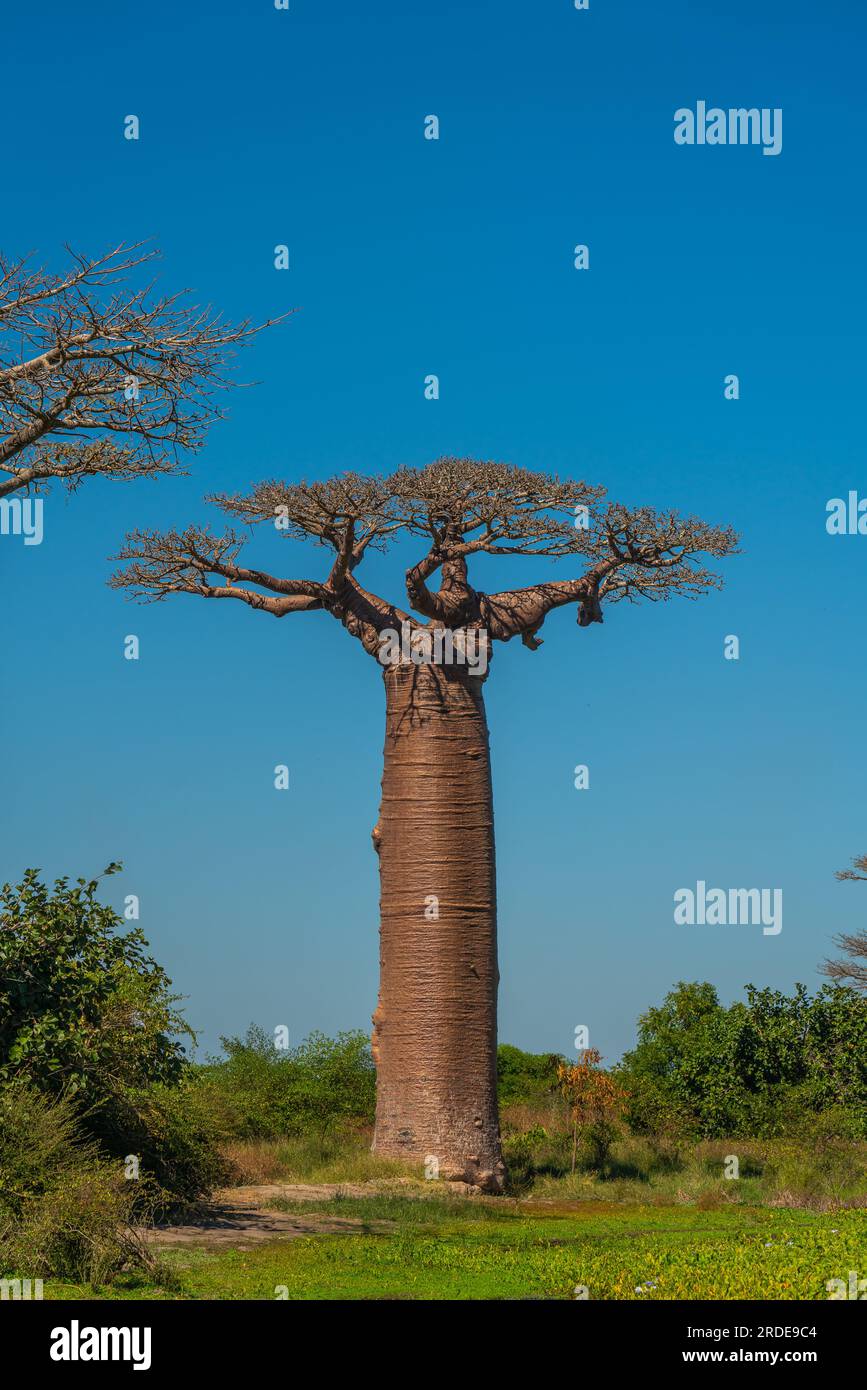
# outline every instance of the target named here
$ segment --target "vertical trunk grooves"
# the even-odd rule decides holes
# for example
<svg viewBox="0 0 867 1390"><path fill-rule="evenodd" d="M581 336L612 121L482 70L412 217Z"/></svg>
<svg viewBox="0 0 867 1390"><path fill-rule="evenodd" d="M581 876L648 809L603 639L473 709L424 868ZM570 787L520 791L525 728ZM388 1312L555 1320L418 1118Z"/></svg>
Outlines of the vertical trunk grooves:
<svg viewBox="0 0 867 1390"><path fill-rule="evenodd" d="M374 1149L379 1154L437 1163L439 1174L498 1189L503 1180L496 1096L496 908L492 797L488 737L480 679L462 667L406 664L389 666L384 671L387 705L381 813L373 838L379 855L381 887L381 972L379 1001L374 1018L373 1048L377 1067L377 1107Z"/></svg>

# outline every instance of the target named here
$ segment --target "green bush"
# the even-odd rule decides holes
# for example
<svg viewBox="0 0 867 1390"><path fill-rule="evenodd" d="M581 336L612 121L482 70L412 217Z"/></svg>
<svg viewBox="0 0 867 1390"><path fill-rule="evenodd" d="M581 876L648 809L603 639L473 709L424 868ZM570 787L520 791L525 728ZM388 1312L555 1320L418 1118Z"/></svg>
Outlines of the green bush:
<svg viewBox="0 0 867 1390"><path fill-rule="evenodd" d="M260 1027L250 1026L244 1039L222 1038L226 1058L213 1060L200 1073L223 1134L240 1139L261 1139L326 1133L349 1122L372 1123L375 1106L375 1070L367 1037L359 1032L342 1032L333 1040L316 1031L295 1049L280 1049Z"/></svg>
<svg viewBox="0 0 867 1390"><path fill-rule="evenodd" d="M499 1104L503 1106L534 1103L550 1096L557 1083L557 1067L564 1059L556 1054L531 1054L508 1044L501 1044L497 1050L497 1075Z"/></svg>
<svg viewBox="0 0 867 1390"><path fill-rule="evenodd" d="M114 1275L135 1268L151 1268L154 1263L133 1226L133 1185L125 1179L118 1164L96 1159L86 1166L65 1172L40 1196L27 1205L18 1224L9 1231L5 1243L5 1260L9 1269L23 1272L28 1277L51 1276L81 1283L104 1284Z"/></svg>
<svg viewBox="0 0 867 1390"><path fill-rule="evenodd" d="M549 1129L541 1125L536 1124L523 1131L507 1135L503 1141L503 1154L507 1167L509 1184L512 1190L518 1192L529 1190L536 1178L545 1176L558 1178L568 1174L571 1168L571 1150L572 1140L570 1132L562 1127Z"/></svg>
<svg viewBox="0 0 867 1390"><path fill-rule="evenodd" d="M801 1200L817 1199L834 1202L843 1200L853 1194L862 1206L867 1185L867 1157L862 1146L853 1145L850 1141L833 1137L818 1137L814 1135L806 1144L800 1141L780 1142L772 1145L764 1165L764 1174L771 1189Z"/></svg>
<svg viewBox="0 0 867 1390"><path fill-rule="evenodd" d="M83 1108L104 1105L125 1088L178 1081L186 1065L180 1035L193 1035L176 1010L168 976L146 953L147 942L139 927L123 933L126 924L111 908L96 901L97 881L58 879L51 890L40 881L37 870L28 870L21 884L0 888L0 1081L27 1081L45 1093L75 1095ZM116 873L120 865L109 865L106 874Z"/></svg>
<svg viewBox="0 0 867 1390"><path fill-rule="evenodd" d="M825 985L813 997L799 984L793 996L747 986L747 1002L722 1006L711 984L680 983L659 1006L641 1016L637 1048L625 1054L615 1073L630 1095L628 1121L635 1132L648 1133L667 1128L672 1132L706 1138L743 1136L772 1137L805 1134L820 1115L833 1115L833 1126L842 1135L867 1137L867 1000L851 989Z"/></svg>
<svg viewBox="0 0 867 1390"><path fill-rule="evenodd" d="M0 1087L14 1083L63 1102L55 1110L37 1111L36 1123L72 1125L98 1142L105 1156L139 1156L143 1180L129 1188L139 1209L164 1209L201 1200L228 1174L217 1148L221 1135L184 1052L181 1039L195 1037L177 1010L167 974L146 952L147 942L140 929L129 930L115 911L97 900L98 881L58 879L50 890L31 869L19 886L0 889ZM43 1151L56 1153L50 1134L44 1136ZM34 1157L32 1172L40 1172L40 1160ZM119 865L109 865L106 874L117 872Z"/></svg>
<svg viewBox="0 0 867 1390"><path fill-rule="evenodd" d="M0 1087L0 1221L17 1220L28 1203L45 1192L61 1175L96 1155L96 1145L81 1138L76 1110L68 1098L62 1097L53 1102L26 1085Z"/></svg>
<svg viewBox="0 0 867 1390"><path fill-rule="evenodd" d="M190 1073L175 1086L156 1085L119 1096L107 1114L93 1120L105 1148L123 1159L137 1157L143 1182L141 1205L152 1215L176 1214L207 1199L216 1187L228 1183L233 1175L230 1163L221 1155L220 1144L227 1136L212 1111L209 1094L200 1079Z"/></svg>
<svg viewBox="0 0 867 1390"><path fill-rule="evenodd" d="M126 1181L121 1165L101 1157L93 1140L82 1133L73 1102L67 1097L51 1099L21 1084L0 1089L0 1271L5 1277L17 1273L27 1277L52 1276L98 1284L124 1269L153 1266L153 1261L133 1228L134 1184Z"/></svg>

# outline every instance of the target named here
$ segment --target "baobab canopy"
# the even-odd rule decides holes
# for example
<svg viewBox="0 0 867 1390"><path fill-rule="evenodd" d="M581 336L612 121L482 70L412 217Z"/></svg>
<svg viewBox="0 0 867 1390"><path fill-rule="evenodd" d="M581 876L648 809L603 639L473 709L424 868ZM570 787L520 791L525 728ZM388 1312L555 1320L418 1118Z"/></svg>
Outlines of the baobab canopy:
<svg viewBox="0 0 867 1390"><path fill-rule="evenodd" d="M673 513L606 503L603 488L499 463L445 457L421 469L402 467L386 478L347 473L320 483L263 482L247 494L212 499L234 521L272 525L289 539L311 540L329 553L319 575L286 578L240 562L246 538L234 530L134 531L120 556L126 565L110 581L143 600L163 600L174 592L234 600L277 617L320 609L331 614L381 662L387 706L381 809L372 837L380 868L380 993L373 1019L372 1049L377 1068L376 1153L424 1164L427 1175L455 1178L494 1191L504 1183L496 1095L497 987L495 855L489 743L483 696L490 644L518 636L530 650L540 647L539 632L550 610L574 603L582 628L601 621L607 603L698 596L720 583L704 560L725 557L737 548L734 531ZM418 539L420 556L406 572L404 606L365 588L357 576L367 548L383 549L400 534ZM566 577L490 594L475 586L475 561L485 555L561 559ZM384 644L395 655L383 661Z"/></svg>
<svg viewBox="0 0 867 1390"><path fill-rule="evenodd" d="M238 563L246 539L231 527L219 534L204 526L169 532L133 531L119 558L129 563L110 581L144 599L161 599L174 592L239 600L277 617L321 608L333 614L374 653L380 631L411 619L408 610L363 588L355 574L368 548L383 549L398 532L418 537L427 551L405 575L407 608L438 626L485 625L491 640L506 641L517 635L531 649L539 646L538 632L551 609L575 603L580 626L602 620L604 604L625 600L665 600L678 593L692 598L720 585L719 577L704 565L703 557L720 558L736 550L735 532L672 512L607 503L601 487L494 462L443 457L423 469L403 468L383 479L347 473L321 483L262 482L245 495L223 495L210 499L231 517L246 522L270 523L290 539L311 539L334 553L328 572L305 579L278 576ZM555 557L565 561L570 577L491 594L471 586L467 561L487 554ZM440 570L440 590L433 592L427 583Z"/></svg>

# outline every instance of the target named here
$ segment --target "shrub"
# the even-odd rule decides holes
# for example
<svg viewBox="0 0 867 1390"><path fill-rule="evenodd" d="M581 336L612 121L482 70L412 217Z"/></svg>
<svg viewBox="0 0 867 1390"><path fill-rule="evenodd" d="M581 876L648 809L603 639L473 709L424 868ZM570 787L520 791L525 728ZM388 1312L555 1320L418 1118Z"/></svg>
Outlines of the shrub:
<svg viewBox="0 0 867 1390"><path fill-rule="evenodd" d="M227 1058L213 1060L200 1072L214 1111L225 1134L238 1139L275 1138L283 1136L323 1135L350 1122L372 1123L375 1106L375 1070L367 1037L359 1032L343 1032L333 1040L316 1031L295 1049L279 1049L262 1029L251 1025L244 1039L222 1039Z"/></svg>
<svg viewBox="0 0 867 1390"><path fill-rule="evenodd" d="M601 1056L596 1049L585 1049L581 1061L575 1065L559 1065L557 1071L557 1084L568 1103L573 1125L572 1172L575 1170L579 1136L583 1151L591 1167L600 1172L605 1168L624 1108L625 1094L613 1079L599 1067Z"/></svg>
<svg viewBox="0 0 867 1390"><path fill-rule="evenodd" d="M553 1092L557 1083L557 1067L565 1059L555 1054L532 1054L507 1044L501 1044L497 1050L497 1073L499 1102L501 1106L528 1104L542 1100Z"/></svg>
<svg viewBox="0 0 867 1390"><path fill-rule="evenodd" d="M503 1139L503 1153L507 1168L510 1187L513 1191L520 1192L529 1189L536 1178L545 1176L557 1178L562 1177L570 1171L572 1136L566 1128L548 1129L540 1125L534 1125L524 1131L510 1134Z"/></svg>
<svg viewBox="0 0 867 1390"><path fill-rule="evenodd" d="M74 1106L66 1096L52 1102L25 1084L0 1088L0 1220L18 1220L27 1203L45 1192L57 1177L89 1158L96 1157L96 1145L82 1140Z"/></svg>
<svg viewBox="0 0 867 1390"><path fill-rule="evenodd" d="M778 1195L786 1194L786 1205L823 1203L830 1206L839 1203L849 1194L854 1194L863 1205L867 1188L867 1154L862 1147L833 1137L815 1138L808 1144L795 1141L778 1143L771 1146L765 1165L765 1172L769 1185Z"/></svg>
<svg viewBox="0 0 867 1390"><path fill-rule="evenodd" d="M9 1232L6 1242L6 1259L10 1267L26 1272L27 1277L51 1276L91 1284L104 1284L115 1274L137 1267L152 1267L154 1262L133 1226L133 1184L127 1181L117 1164L93 1159L86 1165L66 1171L40 1196L27 1205L18 1224Z"/></svg>
<svg viewBox="0 0 867 1390"><path fill-rule="evenodd" d="M106 1148L124 1159L128 1156L138 1157L143 1183L137 1205L152 1215L164 1216L201 1203L211 1195L215 1187L229 1182L233 1174L231 1165L221 1154L220 1145L226 1134L211 1109L209 1095L201 1080L190 1074L173 1087L156 1085L119 1096L108 1113L93 1120Z"/></svg>
<svg viewBox="0 0 867 1390"><path fill-rule="evenodd" d="M99 1156L94 1141L82 1134L75 1108L68 1097L47 1098L29 1087L18 1085L0 1089L0 1268L4 1273L21 1272L27 1277L55 1276L90 1283L104 1282L120 1270L153 1265L153 1261L132 1227L134 1185L126 1181L121 1166Z"/></svg>
<svg viewBox="0 0 867 1390"><path fill-rule="evenodd" d="M35 870L28 870L21 884L0 888L0 1081L27 1081L43 1092L78 1096L82 1108L104 1105L125 1088L178 1081L186 1062L178 1036L192 1033L177 1012L167 975L146 953L147 942L139 928L120 934L125 923L111 908L96 901L97 881L58 879L50 892ZM120 865L109 865L107 875L117 871Z"/></svg>
<svg viewBox="0 0 867 1390"><path fill-rule="evenodd" d="M60 879L49 889L31 869L19 886L0 889L0 1085L13 1082L62 1101L59 1107L34 1110L36 1125L71 1127L99 1141L102 1152L120 1159L137 1154L146 1181L130 1186L138 1209L164 1209L201 1200L229 1173L217 1150L221 1133L195 1080L179 1039L195 1037L178 1012L166 973L146 952L147 942L139 928L127 932L122 918L96 898L99 881ZM50 1131L40 1141L46 1154L58 1152ZM32 1172L40 1171L40 1158L32 1157Z"/></svg>
<svg viewBox="0 0 867 1390"><path fill-rule="evenodd" d="M704 1138L744 1136L768 1137L803 1134L813 1118L833 1111L837 1128L851 1135L867 1136L867 1000L848 988L824 986L813 997L799 984L792 996L747 985L747 1001L723 1008L712 985L679 983L658 1008L649 1009L639 1020L638 1045L625 1055L616 1072L629 1095L629 1121L640 1132L651 1132L660 1121Z"/></svg>

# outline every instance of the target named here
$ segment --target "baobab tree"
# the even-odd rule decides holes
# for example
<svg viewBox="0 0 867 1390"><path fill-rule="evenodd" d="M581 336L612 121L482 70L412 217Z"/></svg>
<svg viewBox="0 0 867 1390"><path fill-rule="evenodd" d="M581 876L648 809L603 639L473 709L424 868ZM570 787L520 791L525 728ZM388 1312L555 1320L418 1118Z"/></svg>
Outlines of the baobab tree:
<svg viewBox="0 0 867 1390"><path fill-rule="evenodd" d="M69 251L70 267L61 275L0 254L0 500L15 492L40 493L52 478L74 491L87 476L129 479L181 470L182 455L201 447L209 425L222 414L218 395L232 384L226 372L234 350L260 330L248 320L232 325L211 307L196 304L187 293L155 294L153 283L127 284L158 253L139 244L122 244L98 258L87 258Z"/></svg>
<svg viewBox="0 0 867 1390"><path fill-rule="evenodd" d="M319 578L285 578L239 563L243 540L236 530L133 531L118 559L126 562L110 582L146 602L179 593L237 601L277 618L315 610L335 617L381 667L385 690L386 722L381 808L372 836L379 859L381 891L381 978L371 1043L378 1073L374 1152L419 1161L437 1160L439 1173L494 1190L503 1183L496 1091L496 1006L497 988L495 864L489 744L482 690L493 646L517 637L533 652L543 645L538 634L551 610L574 604L582 630L602 621L605 604L698 595L720 584L701 557L723 557L737 547L733 530L666 512L604 504L604 489L502 464L445 457L422 469L402 468L385 479L346 474L321 483L264 482L247 495L210 498L235 521L274 524L289 538L315 541L331 554L328 572ZM581 573L502 592L486 593L470 584L468 561L485 555L559 557ZM418 538L425 551L406 573L406 608L363 587L356 574L368 548L383 548L400 533Z"/></svg>

